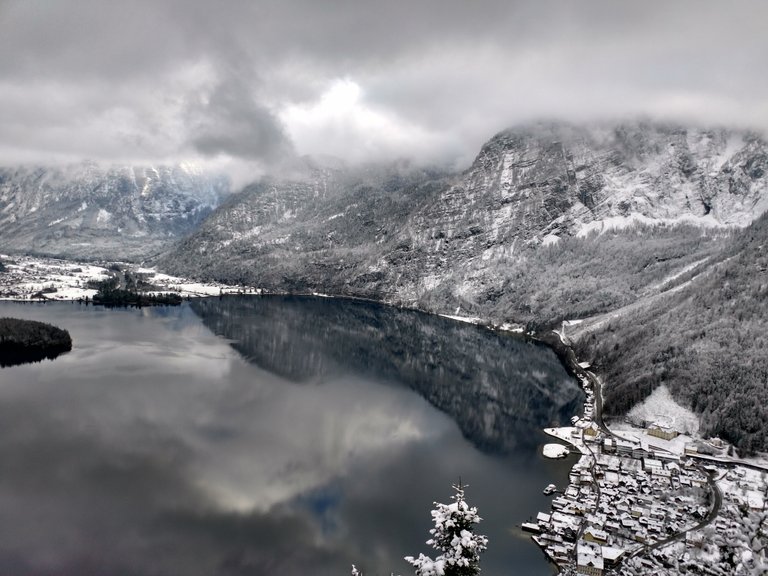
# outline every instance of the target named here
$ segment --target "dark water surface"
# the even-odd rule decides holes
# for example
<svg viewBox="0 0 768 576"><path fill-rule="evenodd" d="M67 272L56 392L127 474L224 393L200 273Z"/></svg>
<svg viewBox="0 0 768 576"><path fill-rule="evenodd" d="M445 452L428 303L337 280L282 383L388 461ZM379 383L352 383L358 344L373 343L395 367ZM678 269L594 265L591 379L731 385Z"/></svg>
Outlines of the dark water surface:
<svg viewBox="0 0 768 576"><path fill-rule="evenodd" d="M467 497L484 519L478 530L489 537L489 549L482 559L483 576L552 574L541 552L516 526L549 505L541 490L548 482L564 483L570 463L540 457L544 426L567 421L582 401L581 392L548 348L437 317L362 303L315 298L237 297L194 301L176 308L107 309L64 303L41 305L0 303L0 315L42 320L70 331L74 350L56 360L0 370L0 574L27 575L345 575L354 561L368 576L413 573L401 557L430 551L426 545L432 500L447 501L459 476L468 484Z"/></svg>

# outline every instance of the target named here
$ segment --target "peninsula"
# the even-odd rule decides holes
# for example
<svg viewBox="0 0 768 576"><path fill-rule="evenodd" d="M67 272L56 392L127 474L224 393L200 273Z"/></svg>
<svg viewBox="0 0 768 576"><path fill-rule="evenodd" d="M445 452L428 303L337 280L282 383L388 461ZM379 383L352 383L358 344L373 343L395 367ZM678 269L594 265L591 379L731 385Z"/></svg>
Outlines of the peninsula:
<svg viewBox="0 0 768 576"><path fill-rule="evenodd" d="M62 353L70 351L72 347L72 341L69 333L65 330L42 322L12 318L0 318L0 367L3 367L55 358Z"/></svg>

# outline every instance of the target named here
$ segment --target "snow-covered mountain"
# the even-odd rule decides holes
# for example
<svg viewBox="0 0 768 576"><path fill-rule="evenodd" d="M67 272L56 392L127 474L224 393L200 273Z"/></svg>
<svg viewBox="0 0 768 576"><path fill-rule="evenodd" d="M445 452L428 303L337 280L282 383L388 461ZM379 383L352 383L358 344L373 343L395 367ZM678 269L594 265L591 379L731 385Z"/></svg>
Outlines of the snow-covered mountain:
<svg viewBox="0 0 768 576"><path fill-rule="evenodd" d="M755 434L738 435L738 420L759 393L742 395L719 411L698 399L700 383L716 382L726 396L765 382L764 253L768 195L768 146L762 137L748 132L637 122L624 124L579 126L557 123L528 125L501 132L484 145L472 165L462 173L422 169L404 163L356 167L308 161L294 169L290 178L267 178L221 200L225 182L181 168L121 168L106 171L87 165L65 170L24 169L0 171L0 249L86 257L139 258L163 250L156 262L164 271L287 292L318 292L369 298L435 312L550 327L565 319L586 319L578 344L608 379L607 407L618 414L630 407L617 401L639 401L670 374L676 373L672 394L705 416L702 428L728 437L747 450L768 448L768 426L754 425ZM747 333L752 345L746 369L739 360ZM751 411L750 422L765 422L764 413ZM629 385L635 396L610 381L612 377ZM641 359L624 352L625 345L645 354Z"/></svg>
<svg viewBox="0 0 768 576"><path fill-rule="evenodd" d="M753 134L722 129L688 129L678 126L638 122L618 125L580 126L554 123L530 125L504 131L485 144L471 167L459 175L420 171L397 166L359 169L311 169L303 179L263 181L232 197L162 263L173 271L234 282L241 281L280 291L317 291L368 297L445 312L461 307L501 319L493 303L524 271L538 247L630 225L688 223L708 228L746 225L768 208L768 148L764 140Z"/></svg>
<svg viewBox="0 0 768 576"><path fill-rule="evenodd" d="M0 168L0 236L3 250L84 258L134 259L157 253L182 236L191 232L218 206L227 188L227 181L223 177L207 175L191 166L123 167L102 168L90 162L64 167L51 168L35 167Z"/></svg>
<svg viewBox="0 0 768 576"><path fill-rule="evenodd" d="M484 146L472 166L459 182L444 192L427 216L447 224L459 214L476 226L492 231L492 239L513 237L531 241L550 242L563 235L583 234L608 227L622 227L634 222L669 222L688 221L707 226L730 225L745 226L768 207L768 149L764 140L751 133L717 130L690 129L662 124L638 123L613 126L578 126L550 123L507 130L497 135Z"/></svg>

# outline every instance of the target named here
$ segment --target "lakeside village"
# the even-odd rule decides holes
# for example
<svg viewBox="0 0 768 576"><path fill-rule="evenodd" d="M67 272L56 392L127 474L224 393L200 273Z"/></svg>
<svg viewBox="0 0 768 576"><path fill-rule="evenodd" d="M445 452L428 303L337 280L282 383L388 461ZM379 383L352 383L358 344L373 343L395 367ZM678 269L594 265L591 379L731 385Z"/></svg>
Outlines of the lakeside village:
<svg viewBox="0 0 768 576"><path fill-rule="evenodd" d="M42 302L49 301L91 301L97 292L98 283L118 277L124 280L128 278L140 285L142 289L156 296L172 294L185 298L211 296L226 294L260 294L261 290L251 287L235 286L218 283L203 283L159 273L152 269L124 263L87 264L52 258L0 255L0 263L4 268L4 272L0 273L0 300Z"/></svg>
<svg viewBox="0 0 768 576"><path fill-rule="evenodd" d="M599 380L582 365L579 377L587 395L582 418L574 417L571 427L547 429L547 433L569 445L580 457L571 470L568 485L560 490L552 484L544 492L553 495L551 510L521 525L564 575L609 576L671 575L755 576L768 574L768 460L747 460L731 457L732 449L718 439L704 440L685 426L675 427L675 417L661 414L666 406L680 410L669 397L663 397L638 425L622 423L604 427L599 409ZM259 289L219 284L205 284L157 273L152 269L126 264L92 265L50 258L0 255L4 270L0 275L0 300L34 301L63 300L87 302L96 294L95 284L125 273L160 294L173 293L185 298L226 294L261 293ZM545 457L566 457L570 449L559 443L544 446Z"/></svg>
<svg viewBox="0 0 768 576"><path fill-rule="evenodd" d="M703 440L692 435L683 434L667 421L656 420L605 427L596 411L595 392L599 382L590 372L579 376L587 394L583 417L573 417L572 427L545 429L548 434L567 443L580 455L569 476L569 485L560 491L552 484L545 489L545 494L553 494L552 509L521 525L563 574L635 576L651 574L658 576L687 574L720 576L733 575L755 576L768 574L768 512L766 508L768 485L768 461L733 459L730 447L718 439ZM561 444L547 444L544 452L547 457L563 457L570 451ZM670 397L663 404L674 404Z"/></svg>

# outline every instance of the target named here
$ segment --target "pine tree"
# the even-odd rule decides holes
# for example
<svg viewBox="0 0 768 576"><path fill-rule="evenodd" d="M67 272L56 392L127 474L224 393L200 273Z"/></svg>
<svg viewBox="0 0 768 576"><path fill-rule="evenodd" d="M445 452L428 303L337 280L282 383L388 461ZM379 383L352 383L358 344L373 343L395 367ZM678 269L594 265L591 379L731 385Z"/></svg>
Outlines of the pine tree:
<svg viewBox="0 0 768 576"><path fill-rule="evenodd" d="M474 524L481 521L476 507L469 507L464 498L464 487L460 481L458 486L454 485L455 494L453 495L451 504L434 503L436 507L431 513L435 527L429 531L433 537L426 542L440 553L434 560L421 553L418 558L409 556L404 559L415 567L417 576L476 576L479 572L479 554L487 548L487 537L473 533Z"/></svg>

